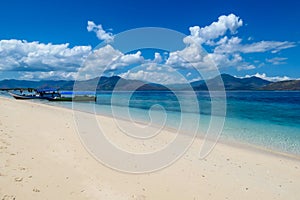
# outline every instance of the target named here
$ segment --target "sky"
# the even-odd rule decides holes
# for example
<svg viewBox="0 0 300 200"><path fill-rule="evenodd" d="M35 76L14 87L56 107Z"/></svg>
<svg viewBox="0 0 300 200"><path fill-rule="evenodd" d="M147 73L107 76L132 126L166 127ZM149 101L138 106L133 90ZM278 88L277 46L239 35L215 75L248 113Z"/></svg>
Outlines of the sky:
<svg viewBox="0 0 300 200"><path fill-rule="evenodd" d="M162 0L144 1L140 0L122 1L111 0L107 1L95 0L59 1L12 0L0 2L0 79L26 79L30 80L49 79L69 79L90 78L100 74L99 68L105 67L106 71L103 75L118 75L125 78L138 79L154 82L169 83L191 81L201 79L197 70L205 73L211 69L211 65L215 65L221 73L228 73L238 77L256 76L274 81L300 78L300 22L299 1L292 0L280 1L264 1L250 0L238 1L234 0L184 1L170 1ZM184 46L172 51L164 51L157 49L148 50L142 49L130 52L123 52L113 46L114 40L122 32L143 27L159 27L177 31L186 35L181 42ZM84 76L78 76L78 70L83 72ZM94 49L101 42L102 48ZM206 51L205 56L202 49Z"/></svg>

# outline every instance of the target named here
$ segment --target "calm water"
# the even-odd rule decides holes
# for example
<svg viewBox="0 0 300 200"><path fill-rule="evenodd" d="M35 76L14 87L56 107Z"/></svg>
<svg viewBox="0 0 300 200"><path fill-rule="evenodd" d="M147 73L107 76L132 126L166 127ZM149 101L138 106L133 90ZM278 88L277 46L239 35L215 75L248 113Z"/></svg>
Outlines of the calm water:
<svg viewBox="0 0 300 200"><path fill-rule="evenodd" d="M232 140L262 146L273 150L291 153L300 155L300 92L255 92L251 91L247 92L227 92L226 99L227 110L225 123L221 138L224 140ZM199 130L200 134L206 133L211 117L211 99L208 92L197 92L196 96L191 93L183 92L176 95L171 92L135 92L131 95L126 92L121 92L112 94L109 92L97 93L97 102L94 108L97 114L101 114L112 115L112 106L115 116L127 118L130 117L135 120L149 123L151 116L153 121L158 124L162 123L162 116L166 116L165 124L170 127L177 129L183 116L185 120L182 128L188 132L195 124L194 122L200 114L200 126ZM89 103L76 103L76 108L81 110L93 112ZM46 102L44 103L72 108L72 104L67 102ZM200 109L200 113L198 112L197 105ZM130 116L127 115L128 108Z"/></svg>

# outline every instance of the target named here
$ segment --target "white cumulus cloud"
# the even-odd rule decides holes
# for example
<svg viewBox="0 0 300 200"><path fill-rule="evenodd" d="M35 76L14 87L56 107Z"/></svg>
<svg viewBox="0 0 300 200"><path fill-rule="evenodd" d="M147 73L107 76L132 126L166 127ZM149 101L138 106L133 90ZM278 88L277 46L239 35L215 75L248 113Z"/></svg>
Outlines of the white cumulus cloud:
<svg viewBox="0 0 300 200"><path fill-rule="evenodd" d="M203 68L203 66L204 61L206 53L205 51L200 45L196 44L191 44L182 50L168 53L170 54L166 62L167 65L171 65L177 67L183 67L190 68L192 67ZM204 67L208 67L209 66L204 66ZM214 63L209 63L212 64Z"/></svg>
<svg viewBox="0 0 300 200"><path fill-rule="evenodd" d="M86 60L82 67L79 71L78 75L78 79L88 79L100 76L104 73L108 71L116 71L121 69L124 67L132 65L136 65L144 63L145 61L144 57L140 54L143 54L139 51L135 53L129 54L125 54L118 50L112 47L112 46L108 44L103 47L100 48L93 51Z"/></svg>
<svg viewBox="0 0 300 200"><path fill-rule="evenodd" d="M123 55L123 53L115 49L110 45L107 45L103 47L98 49L93 50L93 51L88 57L78 72L78 79L88 79L96 77L102 75L105 70L118 58Z"/></svg>
<svg viewBox="0 0 300 200"><path fill-rule="evenodd" d="M218 21L214 22L208 26L201 28L198 26L194 26L189 28L191 34L185 38L184 37L184 42L187 44L195 43L196 42L198 44L202 44L211 40L213 40L223 35L229 30L231 34L235 34L237 31L237 29L243 25L243 21L237 16L233 14L228 14L230 15L223 15L218 18Z"/></svg>
<svg viewBox="0 0 300 200"><path fill-rule="evenodd" d="M179 73L174 70L170 69L171 70L166 69L153 71L154 70L149 70L147 69L148 63L144 65L133 69L131 69L126 72L120 74L121 77L127 79L140 80L148 82L157 83L167 85L167 84L182 83L187 83L188 81ZM165 65L163 68L169 68L171 67ZM161 67L163 66L158 66Z"/></svg>
<svg viewBox="0 0 300 200"><path fill-rule="evenodd" d="M158 63L162 62L163 60L160 54L161 53L155 52L154 58L153 62Z"/></svg>
<svg viewBox="0 0 300 200"><path fill-rule="evenodd" d="M24 72L20 74L20 79L29 80L38 80L42 79L53 80L72 80L76 79L77 75L77 73L76 72L72 72L54 71L49 71L47 72Z"/></svg>
<svg viewBox="0 0 300 200"><path fill-rule="evenodd" d="M202 28L198 26L190 27L190 35L184 38L183 42L187 45L184 49L173 52L170 52L166 64L172 65L176 67L188 68L195 67L202 70L210 70L217 66L218 68L233 67L239 70L247 70L254 69L263 65L263 61L252 63L245 61L244 55L251 53L261 53L270 52L274 54L297 45L293 42L285 41L263 41L253 42L252 40L248 40L244 44L242 39L237 36L229 36L237 33L237 30L243 25L243 21L237 16L233 14L220 16L216 22ZM282 63L283 60L274 59L272 60L267 60L267 62L274 64ZM209 47L207 53L200 45L208 45Z"/></svg>
<svg viewBox="0 0 300 200"><path fill-rule="evenodd" d="M139 51L133 54L123 54L118 58L111 64L109 66L107 69L108 70L114 70L131 65L138 64L142 64L144 61L144 57L140 54L143 54Z"/></svg>
<svg viewBox="0 0 300 200"><path fill-rule="evenodd" d="M183 39L186 47L177 51L160 53L156 52L153 59L145 59L140 51L133 53L126 54L108 44L114 40L114 35L104 30L101 24L97 25L92 21L88 21L87 26L87 31L91 32L95 32L98 38L106 42L106 45L99 49L92 50L91 46L78 46L70 47L69 43L61 44L41 43L36 41L32 42L28 42L24 40L0 40L0 72L9 71L13 71L22 72L23 79L41 79L46 78L57 79L60 77L63 79L87 79L102 75L105 70L116 75L120 74L124 77L166 83L184 81L184 77L171 78L171 74L177 69L182 70L185 77L194 78L193 74L188 73L194 68L199 69L202 71L210 71L213 69L231 67L240 70L247 70L254 69L261 66L266 63L276 65L285 64L287 59L275 55L280 51L297 46L295 42L285 41L256 41L252 38L245 41L238 36L238 29L243 26L243 21L240 17L233 14L220 16L216 21L207 26L202 27L198 26L193 26L189 28L190 34ZM245 54L260 53L266 53L264 52L273 53L273 58L265 59L262 61L256 58L251 60ZM286 80L290 77L267 77L266 74L255 74L255 76L270 80ZM130 69L139 66L148 66L143 69L136 70ZM169 65L169 68L164 68L163 65ZM207 47L208 53L202 46ZM79 69L79 75L75 74Z"/></svg>
<svg viewBox="0 0 300 200"><path fill-rule="evenodd" d="M47 44L36 42L28 42L24 40L18 40L13 39L9 40L0 40L0 70L9 71L54 71L58 70L63 71L76 71L84 61L91 51L91 46L77 46L70 48L68 43L64 44L53 44L49 43Z"/></svg>
<svg viewBox="0 0 300 200"><path fill-rule="evenodd" d="M108 32L106 32L103 28L101 24L97 25L92 21L88 21L87 30L90 32L95 32L98 38L99 39L104 41L108 43L113 41L114 37L112 33Z"/></svg>

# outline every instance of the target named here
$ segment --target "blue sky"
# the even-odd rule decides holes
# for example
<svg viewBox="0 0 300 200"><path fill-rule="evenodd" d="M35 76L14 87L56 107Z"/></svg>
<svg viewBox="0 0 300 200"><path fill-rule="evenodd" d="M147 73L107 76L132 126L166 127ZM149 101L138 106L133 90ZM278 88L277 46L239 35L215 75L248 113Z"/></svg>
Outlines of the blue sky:
<svg viewBox="0 0 300 200"><path fill-rule="evenodd" d="M41 1L20 1L1 1L0 24L1 28L0 39L0 79L10 78L31 79L47 78L54 79L71 79L87 54L102 41L92 32L87 31L87 21L92 21L96 26L101 24L104 32L114 35L130 29L142 27L160 27L172 29L190 35L189 27L197 26L201 29L206 26L210 26L213 22L218 22L219 16L228 16L232 14L243 22L232 34L230 29L212 40L216 43L227 36L227 44L234 38L241 40L235 48L245 48L250 45L267 45L264 49L240 52L240 51L220 53L217 55L226 54L231 62L226 64L222 61L218 64L221 72L238 76L255 75L271 79L273 77L281 78L285 76L295 78L300 78L300 42L300 21L299 2L294 0L278 1L241 1L231 0L223 1L219 0L201 1L169 1L159 0L150 1L132 0L127 2L123 1L96 1L90 0L80 1L61 1L55 0L47 2ZM62 59L67 60L67 56L76 50L76 55L72 55L69 61L54 62L53 58L58 56L53 54L47 57L47 48L31 44L33 42L47 46L50 43L57 46L51 48L58 52L65 52ZM117 67L116 74L123 73L124 77L131 78L140 76L128 76L128 68ZM201 43L209 53L213 53L218 45L209 45L205 43ZM187 78L191 80L198 77L190 74ZM146 53L141 52L144 60L148 59ZM137 59L135 64L140 64L141 60ZM32 54L37 54L32 62ZM137 56L134 51L131 57ZM10 41L9 45L2 41ZM26 46L22 40L27 40ZM266 40L270 43L260 43ZM235 55L237 61L232 60ZM281 44L275 42L287 42ZM278 46L272 49L272 45Z"/></svg>

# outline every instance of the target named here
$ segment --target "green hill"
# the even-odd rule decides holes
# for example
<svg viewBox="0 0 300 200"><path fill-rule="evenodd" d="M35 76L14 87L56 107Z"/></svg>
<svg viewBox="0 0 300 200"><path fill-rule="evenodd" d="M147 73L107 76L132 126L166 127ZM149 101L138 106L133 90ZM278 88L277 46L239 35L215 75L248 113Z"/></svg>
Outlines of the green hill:
<svg viewBox="0 0 300 200"><path fill-rule="evenodd" d="M261 88L261 90L290 90L288 91L296 90L300 90L300 80L291 80L289 81L282 81L269 84L266 86Z"/></svg>

